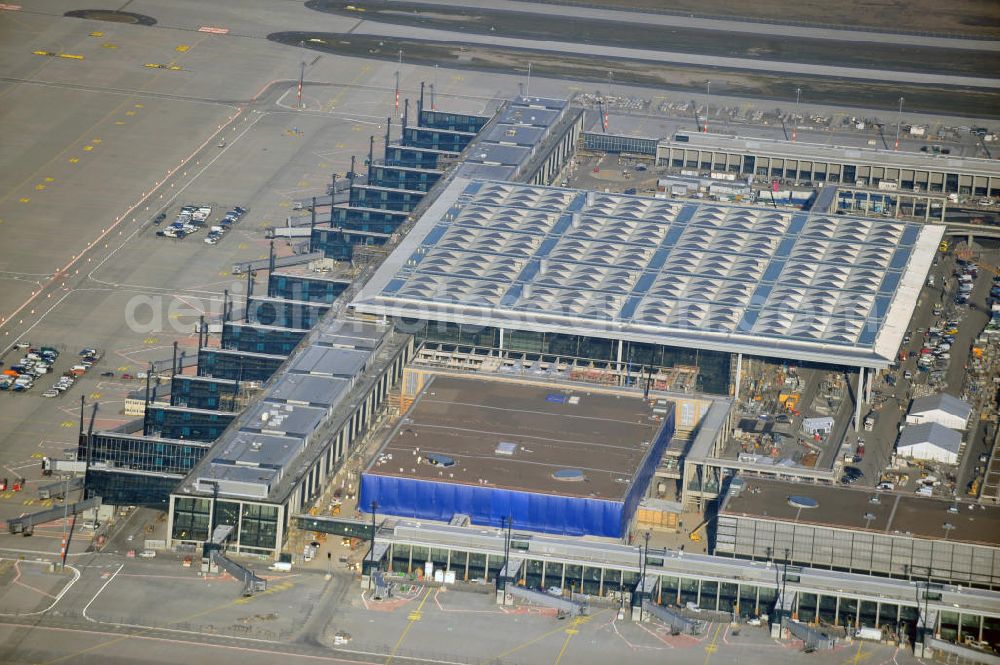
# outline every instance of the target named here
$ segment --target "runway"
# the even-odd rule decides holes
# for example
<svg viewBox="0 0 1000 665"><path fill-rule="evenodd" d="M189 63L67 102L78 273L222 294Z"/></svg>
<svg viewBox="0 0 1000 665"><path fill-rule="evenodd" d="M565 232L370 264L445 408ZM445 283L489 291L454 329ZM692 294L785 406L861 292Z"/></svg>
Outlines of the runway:
<svg viewBox="0 0 1000 665"><path fill-rule="evenodd" d="M583 18L690 29L736 32L779 37L792 37L850 42L871 42L882 44L989 51L1000 52L1000 40L966 39L916 34L842 29L771 23L749 20L729 20L636 11L628 11L578 6L570 7L554 4L519 2L515 0L492 0L489 4L489 9L531 13L562 19L571 11L574 18ZM454 0L446 4L452 11L458 7L481 8L483 3L473 0ZM439 0L404 0L409 4L442 5Z"/></svg>
<svg viewBox="0 0 1000 665"><path fill-rule="evenodd" d="M350 34L416 40L445 44L454 43L499 47L522 50L546 51L559 54L574 54L597 58L641 60L675 64L777 73L828 77L872 81L943 86L960 86L984 89L1000 89L1000 79L875 69L868 69L766 60L727 57L644 49L634 49L602 45L542 40L536 40L414 27L367 21L363 21L352 30Z"/></svg>

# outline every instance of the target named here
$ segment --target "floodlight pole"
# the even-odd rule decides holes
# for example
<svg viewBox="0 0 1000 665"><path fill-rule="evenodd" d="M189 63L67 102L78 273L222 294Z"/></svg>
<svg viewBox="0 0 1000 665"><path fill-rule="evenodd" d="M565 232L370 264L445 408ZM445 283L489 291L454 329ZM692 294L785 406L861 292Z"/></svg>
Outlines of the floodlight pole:
<svg viewBox="0 0 1000 665"><path fill-rule="evenodd" d="M368 575L369 580L368 589L370 591L372 587L373 571L375 564L375 557L374 559L376 540L376 512L378 505L377 501L372 501L370 505L371 506L372 520L372 534L370 556L370 561Z"/></svg>

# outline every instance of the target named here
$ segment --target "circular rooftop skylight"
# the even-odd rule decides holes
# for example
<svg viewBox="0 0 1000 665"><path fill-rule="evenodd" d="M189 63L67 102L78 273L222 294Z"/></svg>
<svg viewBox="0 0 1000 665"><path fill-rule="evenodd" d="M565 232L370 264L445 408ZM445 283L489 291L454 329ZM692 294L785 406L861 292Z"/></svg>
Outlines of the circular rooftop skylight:
<svg viewBox="0 0 1000 665"><path fill-rule="evenodd" d="M455 460L452 458L446 455L435 453L428 453L425 458L428 464L434 466L449 467L455 465Z"/></svg>
<svg viewBox="0 0 1000 665"><path fill-rule="evenodd" d="M579 482L585 480L586 477L582 471L578 469L562 469L555 471L551 476L556 480L567 482Z"/></svg>
<svg viewBox="0 0 1000 665"><path fill-rule="evenodd" d="M801 509L813 509L818 507L818 502L811 498L803 496L789 496L787 499L790 506Z"/></svg>

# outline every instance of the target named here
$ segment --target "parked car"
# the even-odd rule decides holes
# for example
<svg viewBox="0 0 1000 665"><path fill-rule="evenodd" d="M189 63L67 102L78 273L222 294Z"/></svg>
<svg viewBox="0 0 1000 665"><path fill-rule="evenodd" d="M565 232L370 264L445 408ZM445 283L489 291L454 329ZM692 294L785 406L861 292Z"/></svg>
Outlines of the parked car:
<svg viewBox="0 0 1000 665"><path fill-rule="evenodd" d="M114 372L108 371L101 373L101 377L107 378L111 378L115 377Z"/></svg>

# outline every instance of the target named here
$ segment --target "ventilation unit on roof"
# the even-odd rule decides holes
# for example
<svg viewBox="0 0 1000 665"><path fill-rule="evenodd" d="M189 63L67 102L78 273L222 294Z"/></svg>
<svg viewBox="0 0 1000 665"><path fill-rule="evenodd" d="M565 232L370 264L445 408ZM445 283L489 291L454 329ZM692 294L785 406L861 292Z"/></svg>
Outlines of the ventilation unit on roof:
<svg viewBox="0 0 1000 665"><path fill-rule="evenodd" d="M516 451L518 447L516 443L508 442L499 442L495 449L495 455L513 456Z"/></svg>

